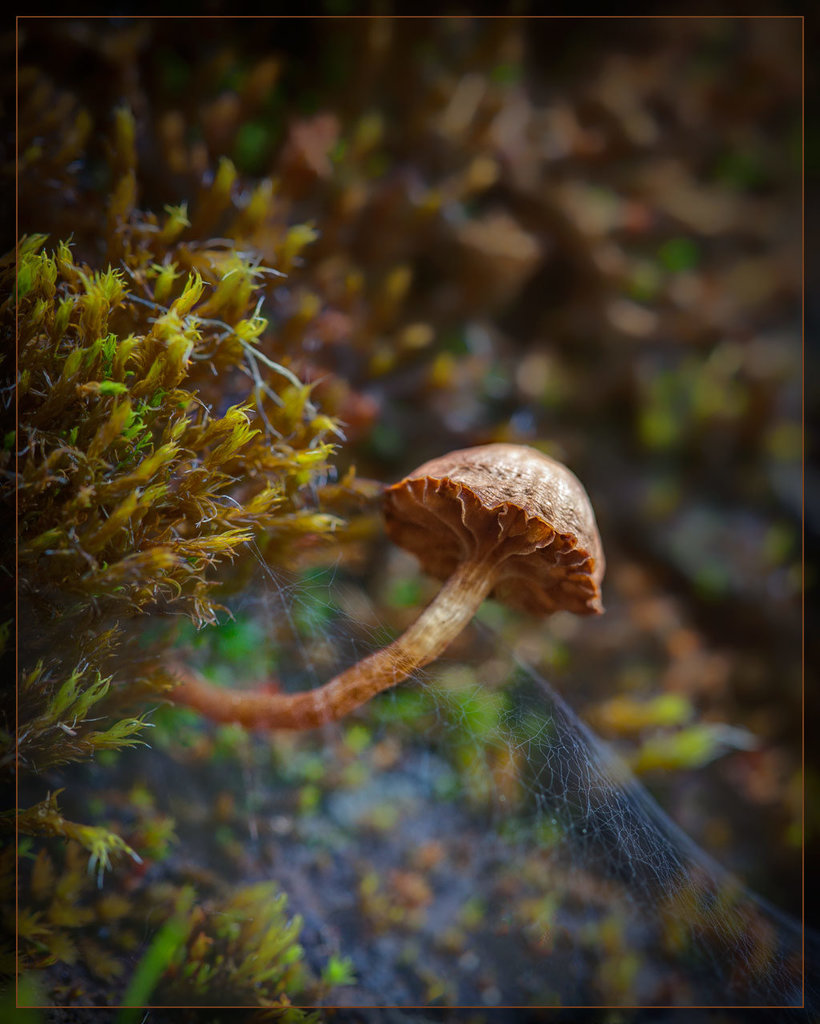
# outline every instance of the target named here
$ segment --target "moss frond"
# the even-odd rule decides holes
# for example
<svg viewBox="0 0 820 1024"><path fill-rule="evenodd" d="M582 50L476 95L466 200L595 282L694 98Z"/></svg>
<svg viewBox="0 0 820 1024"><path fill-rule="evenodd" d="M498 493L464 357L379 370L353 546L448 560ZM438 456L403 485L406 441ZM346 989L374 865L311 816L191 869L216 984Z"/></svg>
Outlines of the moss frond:
<svg viewBox="0 0 820 1024"><path fill-rule="evenodd" d="M111 858L126 855L138 863L142 862L140 856L118 835L105 828L85 825L69 821L63 817L56 799L62 790L48 794L45 800L29 808L17 812L16 821L18 832L30 836L58 837L75 842L89 852L88 873L96 873L100 885L104 872L111 868Z"/></svg>
<svg viewBox="0 0 820 1024"><path fill-rule="evenodd" d="M166 950L164 975L155 998L190 1005L209 1005L216 996L221 1004L287 1007L291 1001L288 994L306 996L310 985L315 984L303 960L303 952L298 940L302 925L301 918L287 916L287 896L268 882L238 888L206 914L201 907L190 907L180 914L176 948Z"/></svg>

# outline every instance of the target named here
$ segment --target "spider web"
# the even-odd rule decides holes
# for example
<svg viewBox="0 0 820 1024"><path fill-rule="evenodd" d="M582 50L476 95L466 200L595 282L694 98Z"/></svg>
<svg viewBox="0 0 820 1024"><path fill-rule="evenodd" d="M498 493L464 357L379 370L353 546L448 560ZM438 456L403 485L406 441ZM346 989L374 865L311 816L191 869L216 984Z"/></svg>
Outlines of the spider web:
<svg viewBox="0 0 820 1024"><path fill-rule="evenodd" d="M617 757L592 733L542 677L520 665L530 684L519 698L532 714L543 719L544 727L531 739L519 740L514 715L505 724L510 745L523 744L527 764L532 766L531 792L535 815L558 816L570 856L579 857L588 870L618 882L646 923L664 930L674 923L679 931L677 944L703 1002L746 1005L801 1005L801 926L744 888L739 881L710 858L672 821Z"/></svg>
<svg viewBox="0 0 820 1024"><path fill-rule="evenodd" d="M245 775L252 803L281 821L280 808L264 807L272 788L282 793L295 778L292 768L307 751L320 758L329 777L320 806L275 843L273 874L329 943L348 955L367 985L334 991L333 1005L424 1005L433 989L405 980L408 942L384 936L391 924L412 931L417 973L450 972L452 983L443 1000L451 1005L660 1005L800 1007L803 1003L803 931L800 924L750 891L679 828L623 763L539 674L516 659L484 625L484 639L509 666L505 678L487 683L468 673L465 686L447 683L459 664L450 656L376 699L350 719L294 738L273 775L265 759ZM253 614L276 623L277 672L288 690L320 685L337 670L386 642L388 634L361 590L336 569L291 582L266 568L266 582L254 600ZM361 754L369 769L366 782L336 784L334 770L351 729L370 728L374 749L397 742L401 753L384 765ZM362 864L378 864L401 890L410 875L430 887L425 903L382 884L383 903L393 911L389 922L362 897ZM464 919L464 907L481 898L483 921L450 953L441 951L441 937ZM437 843L442 859L433 870L406 871L409 849L425 849ZM396 814L391 828L374 832L373 821L387 804ZM333 868L321 859L305 864L304 850L332 850ZM311 899L300 903L305 871L313 878ZM806 958L813 961L818 943L808 936ZM476 983L478 959L489 982ZM260 740L266 753L278 740ZM524 881L515 889L518 866Z"/></svg>

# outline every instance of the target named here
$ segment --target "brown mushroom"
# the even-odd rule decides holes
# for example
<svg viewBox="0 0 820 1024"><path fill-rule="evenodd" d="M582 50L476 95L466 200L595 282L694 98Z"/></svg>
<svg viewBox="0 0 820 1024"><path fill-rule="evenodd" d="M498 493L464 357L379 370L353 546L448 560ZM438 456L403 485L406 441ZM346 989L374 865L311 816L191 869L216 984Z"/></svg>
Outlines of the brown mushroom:
<svg viewBox="0 0 820 1024"><path fill-rule="evenodd" d="M462 450L429 461L385 492L386 531L393 541L415 554L428 574L446 581L436 597L406 632L382 650L373 653L317 689L294 694L227 691L210 686L185 671L183 684L171 693L172 701L194 707L218 721L237 721L249 727L305 729L337 719L437 658L470 620L485 598L491 595L513 607L544 615L563 609L579 614L601 613L600 585L604 570L604 558L592 508L582 484L565 466L536 450L512 444L491 444Z"/></svg>

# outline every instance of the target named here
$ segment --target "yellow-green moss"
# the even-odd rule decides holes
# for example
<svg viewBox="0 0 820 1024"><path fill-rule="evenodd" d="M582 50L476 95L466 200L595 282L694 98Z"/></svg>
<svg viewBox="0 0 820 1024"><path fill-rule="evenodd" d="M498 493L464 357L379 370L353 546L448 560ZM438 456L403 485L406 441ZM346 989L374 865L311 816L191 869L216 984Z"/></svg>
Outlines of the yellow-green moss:
<svg viewBox="0 0 820 1024"><path fill-rule="evenodd" d="M318 409L311 391L283 359L262 350L268 323L261 312L266 295L282 276L275 262L291 266L316 232L299 224L268 228L264 256L248 238L271 218L272 190L257 189L248 203L238 201L234 165L224 159L188 217L187 203L166 207L163 216L137 209L136 125L130 111L117 110L108 149L109 194L95 244L30 234L0 264L3 286L16 300L19 423L7 449L16 444L21 678L19 688L17 756L24 792L43 795L16 813L16 827L33 866L22 873L19 970L91 958L111 982L123 975L122 949L102 953L92 935L100 914L89 902L88 869L99 883L117 855L139 861L139 853L108 827L67 820L37 774L140 742L149 723L145 708L173 684L159 658L173 633L152 630L150 644L134 645L148 615L184 614L198 627L216 622L221 606L214 591L242 583L260 552L270 566L295 561L305 541L333 535L343 521L313 498L324 482L342 432L334 418ZM264 914L246 917L248 893L239 889L215 917L189 922L202 957L187 950L185 967L165 964L166 983L205 1003L229 991L251 1004L286 1005L299 973L298 922L283 917L283 898L272 896ZM63 150L76 159L87 139L87 119L78 113ZM155 855L173 835L173 821L166 819L141 837ZM215 219L233 217L218 239L209 232ZM10 725L3 732L7 766L13 757ZM24 161L41 167L44 152L24 152ZM1 314L9 325L16 306L7 300Z"/></svg>

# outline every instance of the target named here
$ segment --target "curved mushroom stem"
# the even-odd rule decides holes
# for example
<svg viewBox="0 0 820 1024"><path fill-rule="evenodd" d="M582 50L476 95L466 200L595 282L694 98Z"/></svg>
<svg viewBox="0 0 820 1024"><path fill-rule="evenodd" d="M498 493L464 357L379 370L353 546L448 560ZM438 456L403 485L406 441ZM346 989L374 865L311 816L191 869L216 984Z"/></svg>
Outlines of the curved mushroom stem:
<svg viewBox="0 0 820 1024"><path fill-rule="evenodd" d="M265 693L254 691L232 691L213 686L187 670L178 670L184 681L169 694L173 703L193 708L215 721L239 723L248 728L309 729L339 719L380 692L400 682L417 669L435 660L468 623L494 586L496 577L495 565L483 560L469 560L460 564L430 604L403 634L386 647L368 656L318 688L293 694Z"/></svg>

